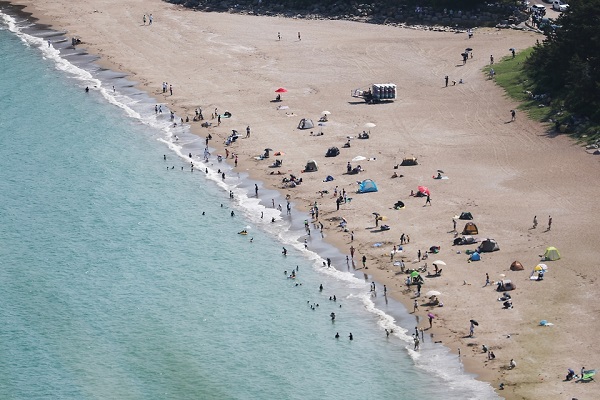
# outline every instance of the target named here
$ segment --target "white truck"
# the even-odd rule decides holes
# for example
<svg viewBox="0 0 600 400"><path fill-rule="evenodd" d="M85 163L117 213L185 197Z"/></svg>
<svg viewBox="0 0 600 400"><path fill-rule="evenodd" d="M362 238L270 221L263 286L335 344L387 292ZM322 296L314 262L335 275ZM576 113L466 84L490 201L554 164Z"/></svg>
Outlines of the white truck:
<svg viewBox="0 0 600 400"><path fill-rule="evenodd" d="M567 10L569 7L569 5L565 3L564 3L560 0L553 0L552 3L552 7L554 10L562 12Z"/></svg>
<svg viewBox="0 0 600 400"><path fill-rule="evenodd" d="M365 102L370 104L375 103L390 101L395 101L397 94L397 86L391 82L386 84L373 84L370 88L364 89L354 89L351 93L352 97L361 98L365 100Z"/></svg>

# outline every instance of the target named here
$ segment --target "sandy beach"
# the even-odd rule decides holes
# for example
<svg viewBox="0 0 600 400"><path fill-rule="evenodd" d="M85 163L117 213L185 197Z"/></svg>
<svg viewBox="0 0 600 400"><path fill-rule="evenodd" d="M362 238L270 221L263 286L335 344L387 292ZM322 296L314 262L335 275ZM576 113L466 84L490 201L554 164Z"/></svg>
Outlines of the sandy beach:
<svg viewBox="0 0 600 400"><path fill-rule="evenodd" d="M213 136L212 146L225 153L223 142L234 129L243 136L227 149L239 156L237 169L262 182L262 186L289 194L295 207L306 212L316 200L326 240L348 255L352 245L357 269L366 255L369 278L387 286L387 293L413 309L415 287L406 290L405 277L389 256L403 233L411 237L394 259L403 259L407 268L416 268L440 259L446 263L440 277L426 279L422 291L438 290L444 307L418 306L417 325L460 356L465 368L491 384L507 399L592 398L594 383L563 382L568 369L600 367L600 356L591 350L600 327L595 270L600 234L596 229L598 207L593 199L600 193L596 180L599 161L567 136L556 136L549 128L517 112L514 122L509 111L518 107L482 71L493 55L496 62L543 39L538 33L510 30L476 29L472 40L464 33L438 32L338 21L317 21L196 12L157 0L104 1L87 2L16 0L11 3L23 5L39 22L82 39L81 49L100 56L99 64L128 74L139 86L185 119L199 107L213 126L205 129L193 121L194 133ZM479 230L478 239L494 238L501 251L483 254L480 262L468 262L465 251L477 246L454 246L453 218L465 210L471 212ZM372 106L350 96L352 89L388 82L397 84L398 100ZM548 245L559 248L562 259L549 262L543 282L528 279ZM510 278L518 288L511 292L514 308L503 310L494 281ZM357 195L357 181L373 178L380 191ZM431 205L409 193L424 185L431 190ZM286 188L281 181L291 173L304 180L296 188ZM351 198L336 211L335 187ZM417 250L425 251L439 245L439 253L417 261ZM314 120L315 129L297 130L301 117ZM375 226L374 212L382 215L390 230L384 231ZM285 155L256 160L266 147ZM318 162L318 172L302 173L308 159ZM419 165L394 167L406 157L417 157ZM364 168L358 175L346 175L347 162ZM214 110L231 112L232 118L210 119ZM460 55L469 46L474 56L464 65ZM328 147L339 147L340 156L325 158ZM468 337L470 318L479 321L472 338ZM523 272L508 269L515 259L524 264ZM324 110L331 112L324 126L316 125ZM273 102L278 87L285 87L281 102ZM482 348L484 344L497 355L490 361ZM363 130L371 130L369 140L356 139ZM431 331L426 317L429 311L436 315ZM173 86L173 94L162 92L163 81ZM338 227L340 217L347 219L347 233ZM153 15L153 25L143 24L143 15ZM396 211L392 206L400 199L407 207ZM276 158L283 160L280 168L268 168ZM433 179L439 169L449 179ZM457 220L459 234L467 221ZM247 125L251 128L250 138L244 138ZM344 269L346 260L333 260ZM518 367L507 369L512 358ZM540 224L532 229L534 215ZM367 159L352 163L357 155ZM342 147L351 136L349 149ZM539 326L546 319L552 326ZM485 287L487 272L491 285ZM323 182L329 174L335 180Z"/></svg>

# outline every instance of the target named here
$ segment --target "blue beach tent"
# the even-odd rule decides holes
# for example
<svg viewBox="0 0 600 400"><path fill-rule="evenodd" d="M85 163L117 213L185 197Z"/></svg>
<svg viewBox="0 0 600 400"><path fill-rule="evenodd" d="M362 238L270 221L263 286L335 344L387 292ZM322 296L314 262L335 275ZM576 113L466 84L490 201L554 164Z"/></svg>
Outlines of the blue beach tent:
<svg viewBox="0 0 600 400"><path fill-rule="evenodd" d="M377 192L378 190L377 186L374 181L370 179L366 179L361 182L358 191L358 193L362 193Z"/></svg>

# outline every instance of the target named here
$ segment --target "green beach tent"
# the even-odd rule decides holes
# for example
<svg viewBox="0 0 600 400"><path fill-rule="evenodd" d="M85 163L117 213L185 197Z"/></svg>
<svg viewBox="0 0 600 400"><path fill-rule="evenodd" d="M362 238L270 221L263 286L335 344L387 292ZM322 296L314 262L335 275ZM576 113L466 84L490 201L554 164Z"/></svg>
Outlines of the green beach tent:
<svg viewBox="0 0 600 400"><path fill-rule="evenodd" d="M548 247L545 252L543 257L545 261L552 261L559 260L561 257L559 252L557 248L553 247Z"/></svg>

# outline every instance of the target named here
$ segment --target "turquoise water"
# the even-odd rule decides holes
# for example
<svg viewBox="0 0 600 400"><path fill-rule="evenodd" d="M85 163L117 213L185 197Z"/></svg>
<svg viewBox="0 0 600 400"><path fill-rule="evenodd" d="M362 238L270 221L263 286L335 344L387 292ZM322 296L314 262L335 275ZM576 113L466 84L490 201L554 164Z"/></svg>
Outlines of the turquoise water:
<svg viewBox="0 0 600 400"><path fill-rule="evenodd" d="M295 226L304 216L291 220L245 196L243 180L213 158L206 166L194 155L196 169L192 173L187 153L200 154L204 141L188 134L185 128L172 128L165 117L155 118L152 101L124 81L81 61L91 74L67 61L75 58L59 42L48 48L46 41L24 33L15 20L3 14L0 33L0 82L4 82L0 106L0 290L2 297L0 320L0 399L414 399L468 399L497 398L488 385L475 381L443 347L426 344L420 353L413 352L411 337L392 316L414 324L398 305L371 298L368 284L343 270L322 270L319 255L301 250ZM288 279L284 273L298 267L297 279ZM222 183L216 168L226 170L228 178ZM384 328L395 328L395 334L386 339ZM281 255L282 245L290 249L287 258ZM235 234L245 227L251 233L247 236ZM333 311L338 316L333 324L328 316ZM228 190L235 191L235 200L229 200ZM275 224L263 222L275 215ZM265 212L265 220L257 217L259 211ZM337 302L328 300L335 293Z"/></svg>

